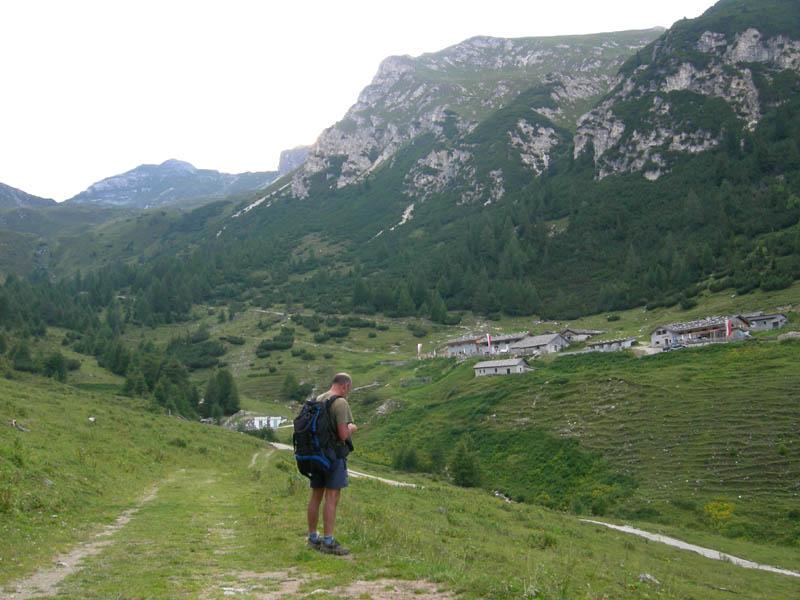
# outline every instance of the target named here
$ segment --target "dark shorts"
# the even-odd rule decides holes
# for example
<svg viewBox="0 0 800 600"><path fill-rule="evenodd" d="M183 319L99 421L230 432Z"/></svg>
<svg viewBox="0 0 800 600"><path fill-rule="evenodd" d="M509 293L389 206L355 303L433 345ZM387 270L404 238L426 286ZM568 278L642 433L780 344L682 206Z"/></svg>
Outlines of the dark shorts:
<svg viewBox="0 0 800 600"><path fill-rule="evenodd" d="M313 474L310 479L310 488L341 489L348 486L348 481L346 459L334 459L326 476L319 474Z"/></svg>

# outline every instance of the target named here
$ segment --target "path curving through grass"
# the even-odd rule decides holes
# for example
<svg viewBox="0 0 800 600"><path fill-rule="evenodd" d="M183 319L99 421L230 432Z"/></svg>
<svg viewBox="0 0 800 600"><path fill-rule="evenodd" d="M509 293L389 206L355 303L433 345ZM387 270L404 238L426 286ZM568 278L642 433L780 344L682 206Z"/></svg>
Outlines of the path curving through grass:
<svg viewBox="0 0 800 600"><path fill-rule="evenodd" d="M582 522L591 523L638 536L674 547L694 552L708 558L728 562L746 568L767 571L800 578L800 572L798 572L762 564L740 558L715 550L695 545L673 538L659 534L655 534L628 526L623 526L587 519L581 519Z"/></svg>

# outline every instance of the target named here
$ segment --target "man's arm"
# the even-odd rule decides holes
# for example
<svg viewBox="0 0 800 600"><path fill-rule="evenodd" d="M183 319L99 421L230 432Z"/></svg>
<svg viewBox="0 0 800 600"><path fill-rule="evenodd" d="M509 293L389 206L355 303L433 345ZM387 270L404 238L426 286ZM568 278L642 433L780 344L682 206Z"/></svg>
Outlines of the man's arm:
<svg viewBox="0 0 800 600"><path fill-rule="evenodd" d="M348 423L344 424L337 424L337 432L340 440L344 441L348 439L351 435L357 431L357 426L353 423Z"/></svg>

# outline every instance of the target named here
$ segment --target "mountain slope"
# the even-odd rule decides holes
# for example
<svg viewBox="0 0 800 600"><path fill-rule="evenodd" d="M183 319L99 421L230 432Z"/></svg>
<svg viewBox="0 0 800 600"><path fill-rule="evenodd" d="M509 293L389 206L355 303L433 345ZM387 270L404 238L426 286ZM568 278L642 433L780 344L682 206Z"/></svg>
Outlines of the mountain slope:
<svg viewBox="0 0 800 600"><path fill-rule="evenodd" d="M493 103L466 88L461 105L443 93L473 75L474 90L500 89L479 83L504 77L485 56L522 43L470 41L433 57L447 57L460 68L454 74L442 67L425 71L411 59L390 59L344 120L321 136L304 167L273 185L245 216L229 222L216 242L218 249L232 240L271 232L271 242L297 246L298 240L312 233L336 248L341 267L358 263L374 289L367 308L393 311L406 286L416 286L414 312L430 306L437 293L451 310L567 317L640 305L689 304L705 286L742 292L786 286L800 275L800 150L800 65L795 57L800 35L794 28L800 6L779 0L757 2L725 1L695 21L681 21L644 49L632 49L611 92L579 120L571 137L558 82L518 75L528 87ZM288 283L292 296L316 297L313 288L297 281Z"/></svg>
<svg viewBox="0 0 800 600"><path fill-rule="evenodd" d="M55 200L41 198L27 193L7 185L0 183L0 210L11 208L34 208L55 205Z"/></svg>
<svg viewBox="0 0 800 600"><path fill-rule="evenodd" d="M212 170L200 170L185 162L172 159L158 165L141 165L132 170L122 174L107 178L90 186L87 190L66 201L68 203L87 203L123 207L147 208L155 206L196 204L200 201L207 201L247 191L261 189L270 184L278 176L275 172L228 174Z"/></svg>

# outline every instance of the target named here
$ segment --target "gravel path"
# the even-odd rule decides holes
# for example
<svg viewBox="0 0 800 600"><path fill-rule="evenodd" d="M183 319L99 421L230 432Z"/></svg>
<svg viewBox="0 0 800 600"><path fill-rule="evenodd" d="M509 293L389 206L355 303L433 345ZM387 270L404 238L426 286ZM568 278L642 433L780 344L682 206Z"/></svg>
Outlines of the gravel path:
<svg viewBox="0 0 800 600"><path fill-rule="evenodd" d="M627 533L633 534L654 541L662 543L685 550L694 552L711 559L725 561L745 568L761 570L772 572L795 577L800 577L800 573L789 570L761 564L720 552L719 551L687 543L677 539L658 534L651 533L628 526L622 526L586 519L581 519L581 521L606 527Z"/></svg>

